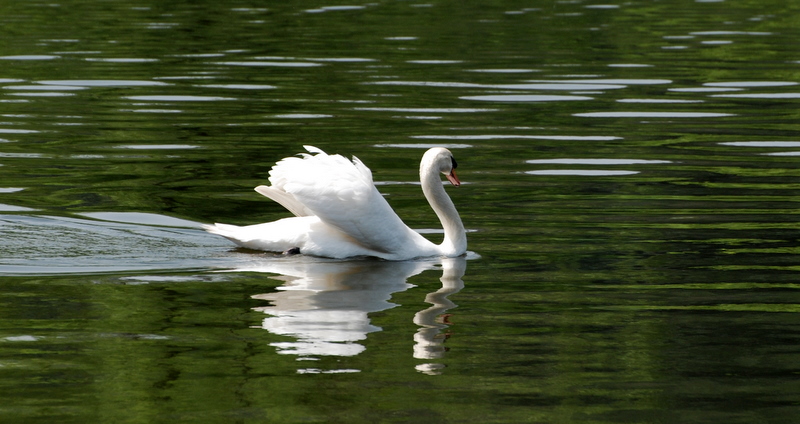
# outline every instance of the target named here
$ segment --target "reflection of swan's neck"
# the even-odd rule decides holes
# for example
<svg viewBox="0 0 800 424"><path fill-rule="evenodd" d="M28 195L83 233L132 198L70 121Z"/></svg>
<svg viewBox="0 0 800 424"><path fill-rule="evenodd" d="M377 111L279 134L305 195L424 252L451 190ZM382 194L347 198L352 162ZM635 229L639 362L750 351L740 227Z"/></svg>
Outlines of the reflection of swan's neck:
<svg viewBox="0 0 800 424"><path fill-rule="evenodd" d="M423 193L438 217L444 230L444 240L440 246L443 255L450 256L455 256L463 254L466 250L466 232L459 215L452 201L445 191L437 170L429 163L423 162L420 167L420 177Z"/></svg>

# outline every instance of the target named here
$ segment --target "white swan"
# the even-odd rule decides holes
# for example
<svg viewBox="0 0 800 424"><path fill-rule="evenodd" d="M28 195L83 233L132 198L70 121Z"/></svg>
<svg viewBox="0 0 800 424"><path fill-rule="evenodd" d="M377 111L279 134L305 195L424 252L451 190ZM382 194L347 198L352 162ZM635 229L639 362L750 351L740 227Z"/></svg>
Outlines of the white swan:
<svg viewBox="0 0 800 424"><path fill-rule="evenodd" d="M282 159L271 169L269 179L271 186L257 186L255 190L285 207L296 216L272 222L241 227L226 224L204 225L205 230L220 235L245 248L276 252L292 252L332 258L371 256L389 260L404 260L413 258L434 256L455 257L465 254L467 245L465 229L453 203L445 191L438 174L443 173L454 186L461 185L455 173L456 162L449 150L439 147L430 149L424 154L420 164L420 178L423 192L442 224L444 231L444 241L437 246L404 224L375 187L370 169L355 157L351 161L339 155L329 155L316 147L304 146L309 153Z"/></svg>

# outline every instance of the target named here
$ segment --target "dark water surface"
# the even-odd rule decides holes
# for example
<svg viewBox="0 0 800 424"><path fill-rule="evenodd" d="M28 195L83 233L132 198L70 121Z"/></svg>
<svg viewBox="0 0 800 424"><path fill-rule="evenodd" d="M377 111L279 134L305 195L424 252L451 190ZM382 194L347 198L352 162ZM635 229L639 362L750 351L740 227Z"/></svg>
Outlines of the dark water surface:
<svg viewBox="0 0 800 424"><path fill-rule="evenodd" d="M800 151L800 3L780 1L386 1L333 4L318 1L4 2L0 13L0 422L18 422L467 423L789 423L800 417L799 169ZM382 191L405 222L439 241L438 223L419 191L417 169L424 147L449 146L458 160L462 187L448 189L470 231L468 258L393 263L366 259L343 261L242 251L198 228L200 223L256 224L288 216L282 208L253 192L276 160L300 152L304 143L364 160Z"/></svg>

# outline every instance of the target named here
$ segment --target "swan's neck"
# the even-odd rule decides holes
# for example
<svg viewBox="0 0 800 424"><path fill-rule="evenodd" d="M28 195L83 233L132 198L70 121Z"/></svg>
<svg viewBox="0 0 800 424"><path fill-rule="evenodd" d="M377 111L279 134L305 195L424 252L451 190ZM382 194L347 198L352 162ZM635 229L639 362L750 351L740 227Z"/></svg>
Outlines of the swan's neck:
<svg viewBox="0 0 800 424"><path fill-rule="evenodd" d="M444 230L444 239L440 247L442 253L446 256L457 256L465 253L467 244L466 237L466 232L459 215L452 201L445 191L440 177L438 171L429 166L422 164L420 170L420 178L423 192L440 221Z"/></svg>

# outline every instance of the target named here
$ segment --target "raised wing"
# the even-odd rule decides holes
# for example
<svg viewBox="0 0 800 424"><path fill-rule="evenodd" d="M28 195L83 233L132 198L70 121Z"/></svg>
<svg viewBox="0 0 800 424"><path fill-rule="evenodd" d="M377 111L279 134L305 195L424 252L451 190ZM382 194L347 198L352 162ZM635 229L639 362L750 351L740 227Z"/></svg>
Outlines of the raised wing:
<svg viewBox="0 0 800 424"><path fill-rule="evenodd" d="M311 154L304 154L300 157L292 157L283 159L276 164L270 172L271 188L289 195L307 211L317 216L324 222L342 231L364 246L375 251L389 253L399 251L408 246L420 243L423 238L405 225L378 191L373 183L371 171L356 157L351 161L339 155L329 155L317 148L304 146Z"/></svg>
<svg viewBox="0 0 800 424"><path fill-rule="evenodd" d="M262 185L256 187L255 190L259 193L282 205L296 216L300 217L305 216L311 216L315 214L309 210L292 195L280 189L273 187Z"/></svg>

